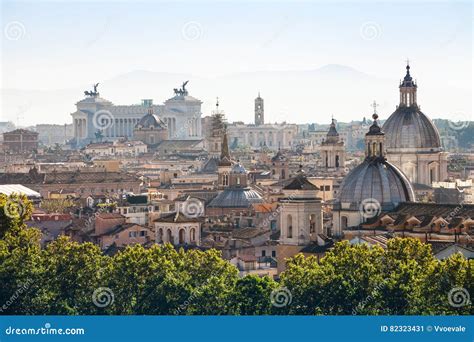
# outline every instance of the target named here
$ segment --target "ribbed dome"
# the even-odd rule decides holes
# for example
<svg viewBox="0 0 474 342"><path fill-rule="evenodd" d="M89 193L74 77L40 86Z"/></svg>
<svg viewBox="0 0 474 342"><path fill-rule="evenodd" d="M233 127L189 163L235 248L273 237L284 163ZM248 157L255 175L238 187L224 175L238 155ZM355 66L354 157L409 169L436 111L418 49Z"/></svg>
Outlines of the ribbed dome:
<svg viewBox="0 0 474 342"><path fill-rule="evenodd" d="M209 203L208 207L213 208L246 208L250 207L253 203L262 203L263 201L262 197L258 193L252 189L248 188L239 188L235 189L231 188L227 188L217 196Z"/></svg>
<svg viewBox="0 0 474 342"><path fill-rule="evenodd" d="M239 163L238 163L234 165L231 170L231 173L238 174L245 174L247 173L245 168Z"/></svg>
<svg viewBox="0 0 474 342"><path fill-rule="evenodd" d="M441 145L438 130L430 119L418 109L418 106L399 106L395 112L389 117L383 126L383 130L386 136L386 147L388 152L396 151L402 149L411 149L415 152L428 151L440 151Z"/></svg>
<svg viewBox="0 0 474 342"><path fill-rule="evenodd" d="M142 117L136 126L137 128L141 128L141 127L145 128L149 128L153 127L153 129L165 129L166 127L164 123L155 114L151 113L147 113L146 115Z"/></svg>
<svg viewBox="0 0 474 342"><path fill-rule="evenodd" d="M350 209L357 210L361 202L370 199L375 199L381 204L382 210L391 210L399 203L415 200L414 192L411 184L404 174L396 167L382 158L370 159L366 158L364 162L351 171L345 178L342 184L337 203L350 203Z"/></svg>

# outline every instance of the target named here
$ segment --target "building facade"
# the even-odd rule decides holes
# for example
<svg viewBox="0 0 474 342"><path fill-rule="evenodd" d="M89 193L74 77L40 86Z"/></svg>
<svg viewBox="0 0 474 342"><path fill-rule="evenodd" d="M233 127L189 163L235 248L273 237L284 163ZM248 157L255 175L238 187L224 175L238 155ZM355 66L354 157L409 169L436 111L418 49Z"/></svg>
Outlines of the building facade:
<svg viewBox="0 0 474 342"><path fill-rule="evenodd" d="M76 103L77 111L71 114L73 119L74 135L73 143L78 146L82 146L96 140L100 131L100 139L115 140L121 138L132 138L134 134L134 128L139 123L141 118L147 114L150 108L165 124L168 130L168 138L180 140L201 140L201 101L189 95L186 81L180 89L174 89L175 96L165 101L163 105L154 105L152 100L142 100L141 105L116 105L100 96L95 86L94 91L85 92L86 98Z"/></svg>
<svg viewBox="0 0 474 342"><path fill-rule="evenodd" d="M38 149L38 132L29 131L24 129L16 129L16 130L8 132L3 133L3 141L4 151L7 153L31 153Z"/></svg>

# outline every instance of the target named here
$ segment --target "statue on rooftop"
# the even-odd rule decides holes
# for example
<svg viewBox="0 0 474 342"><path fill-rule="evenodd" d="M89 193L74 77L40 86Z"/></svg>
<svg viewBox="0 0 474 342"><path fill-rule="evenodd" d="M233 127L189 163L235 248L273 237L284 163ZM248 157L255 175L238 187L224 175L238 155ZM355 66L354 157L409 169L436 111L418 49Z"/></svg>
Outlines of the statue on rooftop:
<svg viewBox="0 0 474 342"><path fill-rule="evenodd" d="M188 91L186 89L186 85L188 84L189 80L187 81L182 83L182 87L178 89L176 88L173 89L175 95L180 96L186 96L188 95Z"/></svg>
<svg viewBox="0 0 474 342"><path fill-rule="evenodd" d="M99 96L99 92L97 90L99 83L97 83L93 85L93 89L95 90L91 91L84 91L85 96L89 96L94 97Z"/></svg>

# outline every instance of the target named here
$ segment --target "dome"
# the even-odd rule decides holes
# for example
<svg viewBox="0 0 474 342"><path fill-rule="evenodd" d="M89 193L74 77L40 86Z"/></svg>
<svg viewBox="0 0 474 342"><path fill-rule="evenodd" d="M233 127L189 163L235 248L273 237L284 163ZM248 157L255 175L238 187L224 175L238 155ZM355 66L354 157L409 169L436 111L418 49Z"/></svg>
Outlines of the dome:
<svg viewBox="0 0 474 342"><path fill-rule="evenodd" d="M245 168L239 163L238 163L234 165L231 170L231 173L238 174L245 174L247 173Z"/></svg>
<svg viewBox="0 0 474 342"><path fill-rule="evenodd" d="M255 190L248 188L227 188L213 199L209 204L208 207L213 208L246 208L250 207L253 203L262 203L263 201L262 197Z"/></svg>
<svg viewBox="0 0 474 342"><path fill-rule="evenodd" d="M439 151L441 148L440 137L437 129L431 120L424 114L420 111L418 106L399 106L395 112L389 117L383 126L383 130L386 136L386 147L388 152L405 149L417 150L414 152L429 151Z"/></svg>
<svg viewBox="0 0 474 342"><path fill-rule="evenodd" d="M150 112L146 114L146 115L142 117L136 126L136 127L141 128L139 127L147 128L151 128L159 130L160 129L166 129L166 126L162 120L160 119L154 114Z"/></svg>
<svg viewBox="0 0 474 342"><path fill-rule="evenodd" d="M358 210L360 204L365 200L374 199L380 203L382 210L390 210L400 203L415 200L414 192L411 184L405 175L396 167L382 158L378 158L372 159L366 158L364 162L351 171L345 178L341 186L340 192L338 196L338 203L350 203L350 207L344 209L354 210Z"/></svg>

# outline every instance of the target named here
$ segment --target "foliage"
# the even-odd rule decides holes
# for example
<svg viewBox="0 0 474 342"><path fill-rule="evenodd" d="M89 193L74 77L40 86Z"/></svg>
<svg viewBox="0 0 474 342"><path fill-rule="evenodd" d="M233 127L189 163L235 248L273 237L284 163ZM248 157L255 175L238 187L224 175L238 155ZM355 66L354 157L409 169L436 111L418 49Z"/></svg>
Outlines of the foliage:
<svg viewBox="0 0 474 342"><path fill-rule="evenodd" d="M106 256L93 243L76 243L63 236L41 249L39 230L25 227L22 221L28 219L32 208L26 198L0 196L1 233L0 250L0 314L75 315L95 314L138 315L253 315L283 314L300 315L445 315L468 315L473 313L472 304L467 301L462 305L452 305L448 296L455 289L461 289L465 295L474 294L474 261L457 254L441 261L434 258L429 245L414 239L390 239L386 249L365 245L350 245L347 241L338 243L320 260L300 254L288 260L287 269L281 275L279 283L270 278L253 275L239 277L237 268L221 258L220 251L177 250L171 245L144 247L140 245L129 246L112 257ZM287 291L284 305L274 305L274 292ZM109 300L104 305L95 295L100 288L110 292ZM12 200L21 210L5 216L5 209Z"/></svg>
<svg viewBox="0 0 474 342"><path fill-rule="evenodd" d="M74 206L74 201L70 199L44 199L41 203L41 209L42 209L48 213L65 213L71 208Z"/></svg>

